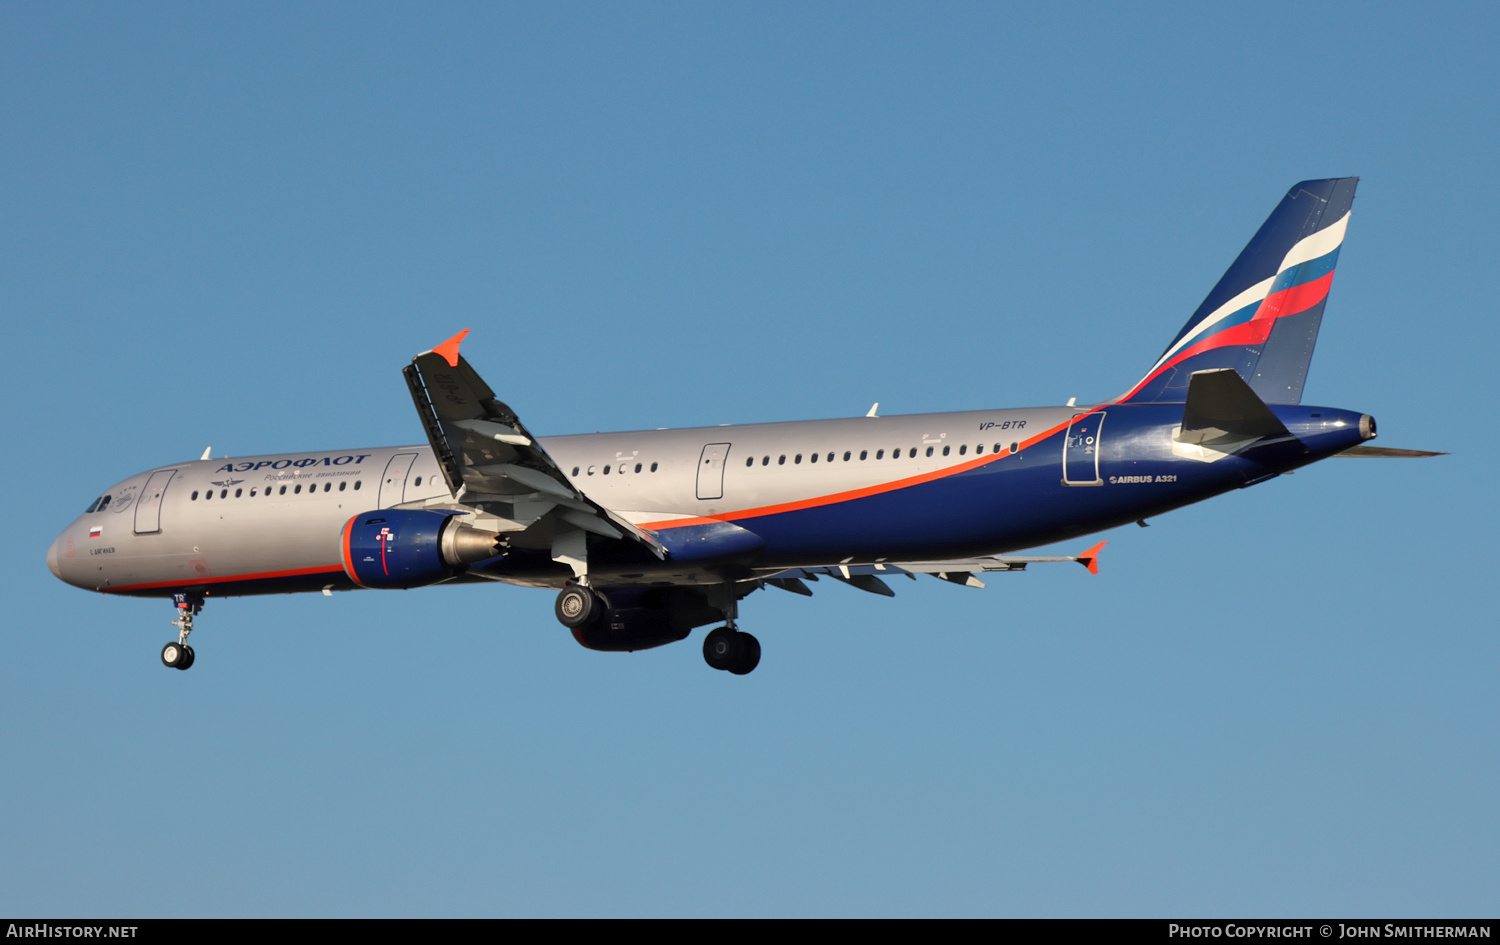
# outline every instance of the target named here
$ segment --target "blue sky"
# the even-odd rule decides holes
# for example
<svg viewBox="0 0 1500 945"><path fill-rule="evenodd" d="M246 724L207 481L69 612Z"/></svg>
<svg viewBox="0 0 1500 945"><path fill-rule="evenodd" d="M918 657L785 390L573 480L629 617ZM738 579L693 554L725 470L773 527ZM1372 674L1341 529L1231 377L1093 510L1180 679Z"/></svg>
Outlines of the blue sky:
<svg viewBox="0 0 1500 945"><path fill-rule="evenodd" d="M1500 873L1497 593L1493 570L1495 444L1481 408L1493 372L1497 132L1496 7L1485 4L1031 4L136 5L7 3L0 7L0 304L11 366L4 374L5 492L15 504L0 586L11 620L0 654L0 913L15 915L871 915L1450 916L1494 913ZM1386 445L1453 451L1431 462L1337 460L1112 534L1096 578L1070 566L993 577L985 591L903 580L894 601L823 583L812 601L768 590L741 609L766 656L743 680L705 669L697 640L628 656L584 651L554 622L547 592L487 587L217 601L199 619L192 672L162 669L171 605L81 593L45 572L46 544L105 486L141 469L199 456L411 443L422 438L398 369L414 354L467 327L466 356L537 433L845 416L1087 401L1119 393L1149 366L1290 184L1309 177L1363 177L1304 400L1375 414Z"/></svg>

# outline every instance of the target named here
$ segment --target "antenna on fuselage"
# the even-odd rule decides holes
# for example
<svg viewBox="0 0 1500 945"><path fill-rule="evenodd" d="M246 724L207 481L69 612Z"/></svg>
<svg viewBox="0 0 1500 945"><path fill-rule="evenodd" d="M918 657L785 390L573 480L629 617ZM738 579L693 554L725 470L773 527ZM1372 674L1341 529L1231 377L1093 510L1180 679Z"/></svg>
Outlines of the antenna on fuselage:
<svg viewBox="0 0 1500 945"><path fill-rule="evenodd" d="M865 416L868 418L877 418L877 410L879 406L879 402L875 402Z"/></svg>

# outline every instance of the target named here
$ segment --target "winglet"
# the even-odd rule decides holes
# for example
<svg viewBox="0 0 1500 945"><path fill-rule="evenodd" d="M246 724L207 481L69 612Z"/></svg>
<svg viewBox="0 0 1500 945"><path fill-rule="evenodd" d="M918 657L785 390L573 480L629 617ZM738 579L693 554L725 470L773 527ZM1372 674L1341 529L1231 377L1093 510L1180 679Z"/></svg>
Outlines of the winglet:
<svg viewBox="0 0 1500 945"><path fill-rule="evenodd" d="M1101 550L1107 543L1107 541L1102 541L1076 557L1078 562L1086 567L1091 574L1098 574L1097 558Z"/></svg>
<svg viewBox="0 0 1500 945"><path fill-rule="evenodd" d="M460 344L471 329L465 329L431 350L444 358L451 367L456 367L458 362Z"/></svg>

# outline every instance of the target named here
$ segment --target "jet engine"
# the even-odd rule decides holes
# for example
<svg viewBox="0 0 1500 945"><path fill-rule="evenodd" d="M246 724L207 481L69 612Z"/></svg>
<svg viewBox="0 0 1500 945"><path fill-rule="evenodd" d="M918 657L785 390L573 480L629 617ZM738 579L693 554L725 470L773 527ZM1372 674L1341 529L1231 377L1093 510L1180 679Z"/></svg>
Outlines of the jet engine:
<svg viewBox="0 0 1500 945"><path fill-rule="evenodd" d="M689 588L610 588L601 593L586 589L600 598L595 616L582 626L571 627L571 632L579 644L589 649L603 651L632 651L646 649L682 640L695 627L722 620L722 612L709 606L701 593Z"/></svg>
<svg viewBox="0 0 1500 945"><path fill-rule="evenodd" d="M383 509L356 515L345 524L341 545L344 570L355 583L367 588L402 589L430 585L454 576L471 564L491 558L501 553L499 534L462 524L457 512L418 510Z"/></svg>

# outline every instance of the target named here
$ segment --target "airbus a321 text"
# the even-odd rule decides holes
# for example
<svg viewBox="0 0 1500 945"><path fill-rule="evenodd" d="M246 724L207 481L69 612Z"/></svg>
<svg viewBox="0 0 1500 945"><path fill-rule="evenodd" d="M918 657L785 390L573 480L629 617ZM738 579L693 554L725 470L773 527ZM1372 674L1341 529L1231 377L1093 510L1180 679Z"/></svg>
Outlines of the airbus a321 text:
<svg viewBox="0 0 1500 945"><path fill-rule="evenodd" d="M1074 556L1035 556L1018 552L1132 523L1335 456L1436 455L1360 445L1377 435L1373 417L1344 409L1301 405L1303 386L1349 216L1357 179L1308 180L1293 186L1191 318L1137 384L1111 401L1093 404L808 421L538 438L459 354L460 333L403 368L427 443L413 446L316 451L175 463L134 475L105 490L54 541L46 557L52 573L71 585L103 593L173 598L178 636L161 650L164 665L186 670L195 659L187 638L207 598L251 594L409 588L449 583L493 581L556 589L556 617L585 648L630 652L682 640L697 626L720 624L704 636L703 654L710 667L744 675L760 662L761 644L738 626L740 600L761 587L811 595L808 582L828 579L889 596L888 578L925 574L981 588L984 572L1019 571L1041 562L1078 562L1094 573L1103 541Z"/></svg>

